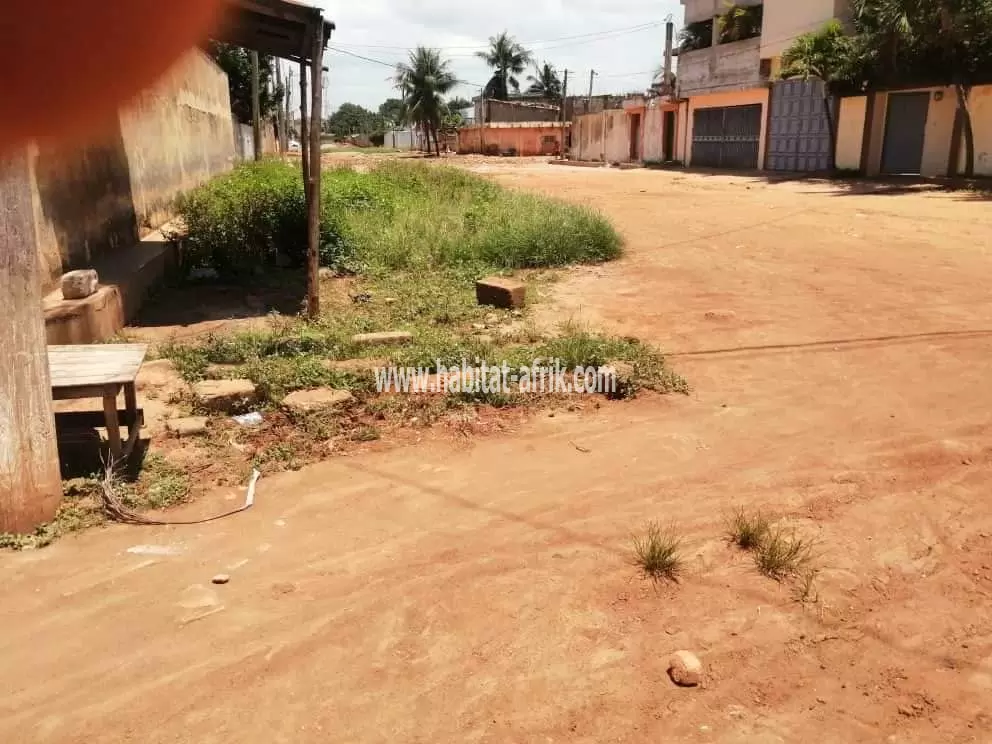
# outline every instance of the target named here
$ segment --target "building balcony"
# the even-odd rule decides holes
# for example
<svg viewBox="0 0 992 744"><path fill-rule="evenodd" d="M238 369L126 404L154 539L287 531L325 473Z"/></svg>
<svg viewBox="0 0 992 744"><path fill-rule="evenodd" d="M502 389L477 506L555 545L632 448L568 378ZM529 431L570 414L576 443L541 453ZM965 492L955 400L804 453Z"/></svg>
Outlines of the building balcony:
<svg viewBox="0 0 992 744"><path fill-rule="evenodd" d="M709 48L679 53L678 58L677 78L680 97L685 97L720 92L746 89L764 86L767 82L767 76L762 75L761 64L761 37L717 45Z"/></svg>

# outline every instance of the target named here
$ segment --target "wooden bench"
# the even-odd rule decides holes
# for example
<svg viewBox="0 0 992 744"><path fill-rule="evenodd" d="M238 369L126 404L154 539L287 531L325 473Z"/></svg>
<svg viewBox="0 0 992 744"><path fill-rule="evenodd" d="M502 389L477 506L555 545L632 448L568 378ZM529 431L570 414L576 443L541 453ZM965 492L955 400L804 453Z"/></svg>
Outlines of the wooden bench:
<svg viewBox="0 0 992 744"><path fill-rule="evenodd" d="M103 402L103 414L90 412L59 414L64 420L91 425L101 425L106 428L110 453L114 461L129 455L138 437L143 417L137 406L135 380L147 351L146 344L99 344L95 345L60 345L48 347L48 354L53 400L101 398ZM120 432L121 423L129 428L127 442L122 444ZM125 407L123 411L118 411L117 400L123 391Z"/></svg>

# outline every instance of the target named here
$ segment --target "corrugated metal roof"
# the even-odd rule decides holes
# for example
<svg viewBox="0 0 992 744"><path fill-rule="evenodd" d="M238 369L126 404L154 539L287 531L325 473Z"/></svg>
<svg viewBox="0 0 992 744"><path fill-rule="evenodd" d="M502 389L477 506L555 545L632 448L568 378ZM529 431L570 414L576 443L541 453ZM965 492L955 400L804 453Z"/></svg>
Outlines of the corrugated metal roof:
<svg viewBox="0 0 992 744"><path fill-rule="evenodd" d="M312 39L318 24L322 24L323 41L326 45L335 27L333 23L324 19L322 9L293 0L225 0L225 20L213 36L216 40L233 44L285 59L309 61L312 54Z"/></svg>

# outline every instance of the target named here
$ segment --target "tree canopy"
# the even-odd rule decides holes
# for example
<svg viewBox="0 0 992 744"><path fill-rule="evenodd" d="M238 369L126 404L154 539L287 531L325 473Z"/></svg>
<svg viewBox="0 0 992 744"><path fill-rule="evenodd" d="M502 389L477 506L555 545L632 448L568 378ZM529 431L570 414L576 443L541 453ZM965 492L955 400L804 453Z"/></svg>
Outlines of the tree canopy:
<svg viewBox="0 0 992 744"><path fill-rule="evenodd" d="M562 82L558 75L557 70L546 61L540 66L535 65L535 75L529 75L527 79L530 84L527 91L529 93L541 95L554 101L559 101L562 96Z"/></svg>
<svg viewBox="0 0 992 744"><path fill-rule="evenodd" d="M488 66L493 69L494 74L486 88L486 96L503 100L507 99L510 91L519 92L519 82L518 77L533 60L531 53L515 40L506 30L499 34L489 38L489 50L477 52L476 56L485 61Z"/></svg>
<svg viewBox="0 0 992 744"><path fill-rule="evenodd" d="M457 84L457 80L450 67L450 61L443 59L439 50L420 46L410 52L408 62L397 64L394 77L394 85L400 92L410 121L418 126L428 138L428 145L433 134L435 148L439 156L440 150L437 134L447 109L443 99Z"/></svg>
<svg viewBox="0 0 992 744"><path fill-rule="evenodd" d="M227 75L233 115L242 123L251 123L252 119L251 65L250 52L238 46L210 41L207 45L206 51ZM259 54L260 105L260 115L264 117L271 116L284 98L284 90L280 87L272 84L273 72L271 56Z"/></svg>
<svg viewBox="0 0 992 744"><path fill-rule="evenodd" d="M345 102L325 121L325 129L338 138L342 138L355 134L365 134L369 135L382 133L386 127L386 122L381 114L374 112L354 103Z"/></svg>

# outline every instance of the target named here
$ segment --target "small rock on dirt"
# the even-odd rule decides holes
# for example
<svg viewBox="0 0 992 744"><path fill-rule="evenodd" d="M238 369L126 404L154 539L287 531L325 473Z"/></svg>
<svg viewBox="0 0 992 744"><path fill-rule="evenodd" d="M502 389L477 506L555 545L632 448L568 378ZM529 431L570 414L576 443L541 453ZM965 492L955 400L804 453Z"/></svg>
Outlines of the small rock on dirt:
<svg viewBox="0 0 992 744"><path fill-rule="evenodd" d="M206 380L196 383L193 387L193 391L203 405L213 410L229 411L253 400L256 394L255 385L248 379L233 379L231 380Z"/></svg>
<svg viewBox="0 0 992 744"><path fill-rule="evenodd" d="M405 331L386 331L388 332L367 333L354 335L351 339L353 343L364 346L373 345L396 345L410 342L413 338L413 334Z"/></svg>
<svg viewBox="0 0 992 744"><path fill-rule="evenodd" d="M200 435L205 433L208 425L208 418L205 416L192 416L190 417L173 418L166 421L166 427L168 431L180 437Z"/></svg>
<svg viewBox="0 0 992 744"><path fill-rule="evenodd" d="M212 583L220 585L227 584L230 580L230 575L226 574L217 574L211 579Z"/></svg>
<svg viewBox="0 0 992 744"><path fill-rule="evenodd" d="M681 650L674 653L670 658L668 664L668 674L675 683L681 686L696 686L701 683L703 670L701 662L692 652Z"/></svg>
<svg viewBox="0 0 992 744"><path fill-rule="evenodd" d="M354 398L349 391L332 388L317 388L319 389L297 391L290 394L283 400L283 405L288 409L302 412L306 412L339 405L349 402Z"/></svg>
<svg viewBox="0 0 992 744"><path fill-rule="evenodd" d="M318 271L318 276L320 280L325 280L334 278L335 274L333 270L328 267L320 267Z"/></svg>

